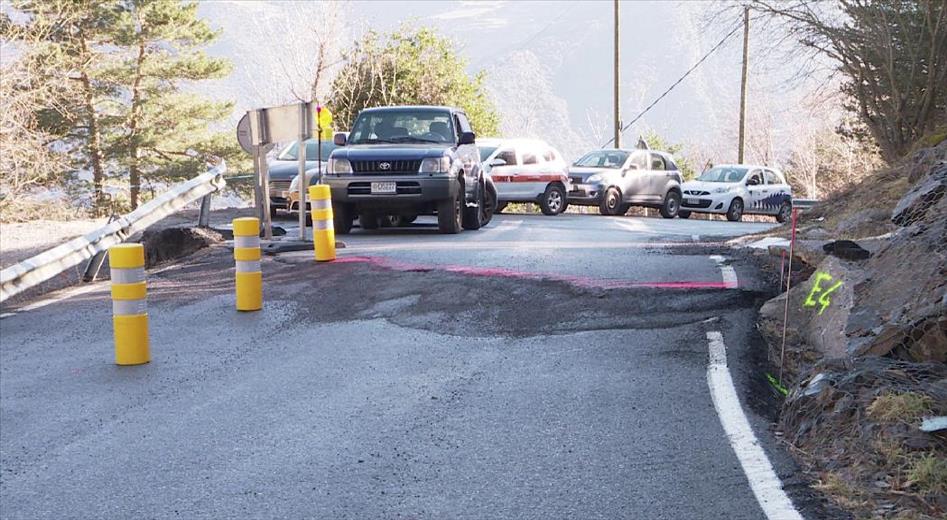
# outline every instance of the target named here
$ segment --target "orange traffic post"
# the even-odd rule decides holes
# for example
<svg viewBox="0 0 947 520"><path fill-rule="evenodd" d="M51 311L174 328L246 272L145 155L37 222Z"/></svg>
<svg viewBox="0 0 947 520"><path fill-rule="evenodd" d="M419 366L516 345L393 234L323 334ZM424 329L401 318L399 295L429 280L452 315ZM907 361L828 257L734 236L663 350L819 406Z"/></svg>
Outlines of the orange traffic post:
<svg viewBox="0 0 947 520"><path fill-rule="evenodd" d="M144 269L144 249L142 244L120 244L109 248L109 257L115 352L115 364L120 365L136 365L148 363L150 359L146 285Z"/></svg>
<svg viewBox="0 0 947 520"><path fill-rule="evenodd" d="M233 219L234 249L234 255L236 267L235 279L236 307L237 311L256 311L262 309L262 288L261 251L259 234L260 230L259 219L251 217Z"/></svg>
<svg viewBox="0 0 947 520"><path fill-rule="evenodd" d="M321 184L309 187L309 192L315 259L319 261L331 261L336 259L336 253L332 206L331 201L331 188L327 185Z"/></svg>

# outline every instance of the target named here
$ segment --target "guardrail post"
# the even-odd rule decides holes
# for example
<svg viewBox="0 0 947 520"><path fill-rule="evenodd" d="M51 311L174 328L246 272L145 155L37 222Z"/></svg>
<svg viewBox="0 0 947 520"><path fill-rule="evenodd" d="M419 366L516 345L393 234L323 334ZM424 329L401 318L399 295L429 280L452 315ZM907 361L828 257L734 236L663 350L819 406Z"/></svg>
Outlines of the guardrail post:
<svg viewBox="0 0 947 520"><path fill-rule="evenodd" d="M333 216L331 201L331 188L327 185L322 184L309 187L309 194L313 232L313 238L315 257L316 261L330 261L336 258Z"/></svg>
<svg viewBox="0 0 947 520"><path fill-rule="evenodd" d="M261 270L260 225L259 219L251 217L233 219L234 249L234 255L236 267L235 279L236 307L237 311L256 311L262 309L262 274Z"/></svg>
<svg viewBox="0 0 947 520"><path fill-rule="evenodd" d="M209 227L210 214L211 206L211 200L212 194L208 194L201 198L201 202L198 227L205 228Z"/></svg>
<svg viewBox="0 0 947 520"><path fill-rule="evenodd" d="M111 293L113 308L113 321L115 352L115 364L120 365L138 365L150 362L146 285L144 267L144 247L140 244L119 244L109 248L109 259L111 274Z"/></svg>

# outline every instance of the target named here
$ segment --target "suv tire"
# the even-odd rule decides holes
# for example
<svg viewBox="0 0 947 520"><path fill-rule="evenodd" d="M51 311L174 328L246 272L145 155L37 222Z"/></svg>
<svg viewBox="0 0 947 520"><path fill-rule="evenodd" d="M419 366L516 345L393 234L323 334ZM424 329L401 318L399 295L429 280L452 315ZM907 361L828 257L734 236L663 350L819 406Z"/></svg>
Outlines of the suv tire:
<svg viewBox="0 0 947 520"><path fill-rule="evenodd" d="M483 185L478 183L476 199L477 207L469 207L463 203L462 227L466 230L480 230L482 223L482 215L481 211L485 199L483 191Z"/></svg>
<svg viewBox="0 0 947 520"><path fill-rule="evenodd" d="M350 234L353 222L353 218L350 207L349 205L338 203L332 203L333 217L333 226L336 234L345 235Z"/></svg>
<svg viewBox="0 0 947 520"><path fill-rule="evenodd" d="M617 216L621 206L621 196L618 190L613 187L611 187L606 190L599 207L600 214L608 216Z"/></svg>
<svg viewBox="0 0 947 520"><path fill-rule="evenodd" d="M563 188L554 184L550 184L546 189L539 202L540 208L543 214L549 216L557 215L563 211L566 198Z"/></svg>
<svg viewBox="0 0 947 520"><path fill-rule="evenodd" d="M663 204L660 209L660 213L663 218L672 219L677 215L680 209L681 197L679 193L675 191L669 191L666 196Z"/></svg>
<svg viewBox="0 0 947 520"><path fill-rule="evenodd" d="M437 204L437 215L439 231L444 234L455 234L460 232L462 227L462 215L461 194L452 198L441 201Z"/></svg>
<svg viewBox="0 0 947 520"><path fill-rule="evenodd" d="M740 221L742 218L744 208L744 204L741 198L734 198L731 203L726 214L727 220L734 222Z"/></svg>

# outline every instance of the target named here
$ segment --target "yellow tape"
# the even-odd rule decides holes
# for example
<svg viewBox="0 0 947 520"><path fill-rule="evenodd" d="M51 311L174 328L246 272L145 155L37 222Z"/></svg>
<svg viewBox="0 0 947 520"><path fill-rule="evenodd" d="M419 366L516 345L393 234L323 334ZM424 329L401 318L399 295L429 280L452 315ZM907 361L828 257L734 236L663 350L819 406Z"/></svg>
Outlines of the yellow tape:
<svg viewBox="0 0 947 520"><path fill-rule="evenodd" d="M257 247L258 248L234 248L234 259L238 261L253 261L261 259L261 249Z"/></svg>
<svg viewBox="0 0 947 520"><path fill-rule="evenodd" d="M260 231L259 219L252 217L235 218L232 223L234 236L258 236Z"/></svg>
<svg viewBox="0 0 947 520"><path fill-rule="evenodd" d="M115 300L137 300L145 298L147 293L146 286L146 282L142 281L137 283L113 283L111 286L111 297Z"/></svg>
<svg viewBox="0 0 947 520"><path fill-rule="evenodd" d="M327 185L322 184L320 185L309 186L309 196L310 200L324 200L331 199L331 188Z"/></svg>
<svg viewBox="0 0 947 520"><path fill-rule="evenodd" d="M109 265L113 268L136 268L144 266L144 248L142 244L119 244L109 248Z"/></svg>

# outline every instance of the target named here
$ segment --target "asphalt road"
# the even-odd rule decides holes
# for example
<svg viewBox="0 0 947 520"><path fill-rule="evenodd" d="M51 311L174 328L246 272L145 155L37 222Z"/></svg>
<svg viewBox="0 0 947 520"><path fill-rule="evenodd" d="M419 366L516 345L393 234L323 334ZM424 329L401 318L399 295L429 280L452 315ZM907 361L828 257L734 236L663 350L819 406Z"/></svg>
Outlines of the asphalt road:
<svg viewBox="0 0 947 520"><path fill-rule="evenodd" d="M819 504L804 493L798 473L769 430L775 403L765 382L765 352L753 325L756 312L772 285L743 254L721 243L725 238L765 229L759 224L564 215L557 217L502 215L484 230L441 237L427 220L407 229L353 232L335 263L316 264L308 251L265 258L265 309L252 314L233 311L231 251L222 245L148 274L153 362L139 367L114 366L108 284L28 310L6 309L0 327L0 510L2 518L706 518L755 519L764 517L717 416L707 385L708 330L722 332L738 393L753 428L796 505L807 517L820 518Z"/></svg>

